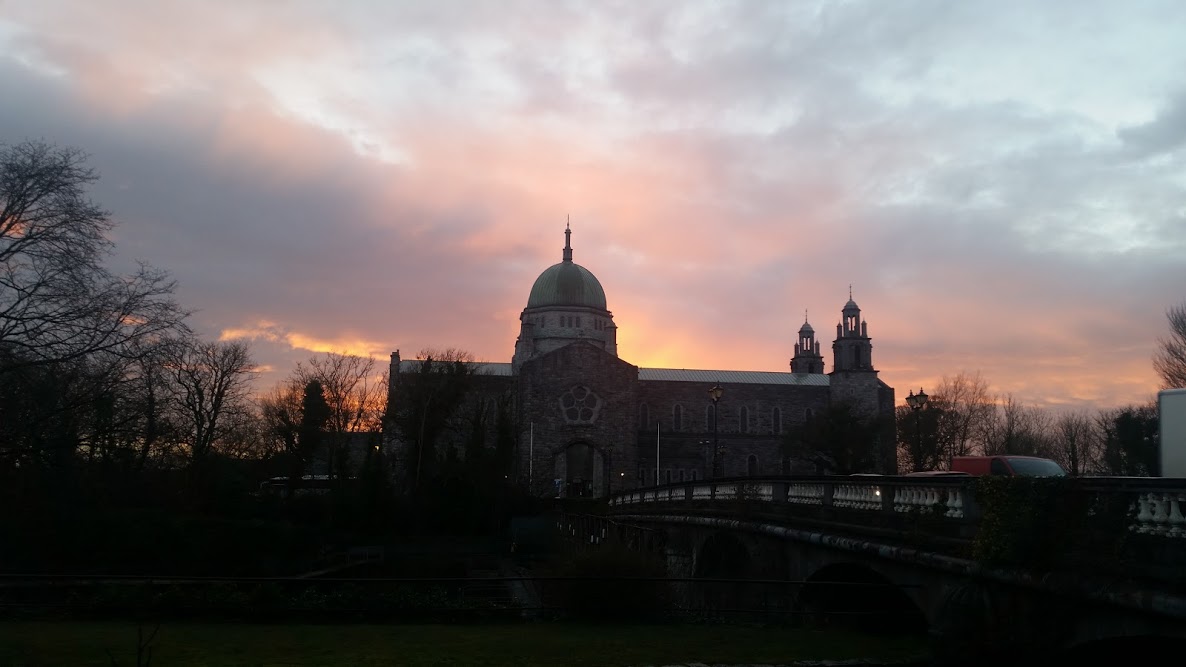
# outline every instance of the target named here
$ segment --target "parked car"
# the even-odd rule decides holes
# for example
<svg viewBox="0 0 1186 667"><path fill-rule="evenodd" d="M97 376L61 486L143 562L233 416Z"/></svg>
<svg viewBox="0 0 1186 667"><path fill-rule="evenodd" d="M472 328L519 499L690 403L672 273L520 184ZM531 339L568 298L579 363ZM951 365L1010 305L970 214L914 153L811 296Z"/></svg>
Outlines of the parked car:
<svg viewBox="0 0 1186 667"><path fill-rule="evenodd" d="M930 471L921 471L908 473L904 476L917 477L968 477L972 475L968 472L955 470L932 470Z"/></svg>
<svg viewBox="0 0 1186 667"><path fill-rule="evenodd" d="M1044 458L1025 456L1003 455L1001 456L957 456L952 458L951 470L977 476L991 475L996 476L1050 477L1066 476L1066 472L1054 461Z"/></svg>

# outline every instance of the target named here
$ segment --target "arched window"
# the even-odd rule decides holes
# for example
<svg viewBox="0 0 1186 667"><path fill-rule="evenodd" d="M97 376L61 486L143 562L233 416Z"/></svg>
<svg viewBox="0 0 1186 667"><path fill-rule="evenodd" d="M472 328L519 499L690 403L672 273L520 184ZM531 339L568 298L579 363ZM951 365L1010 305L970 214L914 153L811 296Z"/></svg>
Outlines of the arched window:
<svg viewBox="0 0 1186 667"><path fill-rule="evenodd" d="M749 414L748 407L742 406L739 411L739 421L740 419L739 430L742 433L750 433L749 424Z"/></svg>
<svg viewBox="0 0 1186 667"><path fill-rule="evenodd" d="M758 458L754 455L750 454L747 458L747 475L752 477L758 475Z"/></svg>
<svg viewBox="0 0 1186 667"><path fill-rule="evenodd" d="M772 409L771 422L771 433L776 434L782 434L782 417L780 408L776 407Z"/></svg>
<svg viewBox="0 0 1186 667"><path fill-rule="evenodd" d="M673 406L672 421L673 431L679 432L683 430L683 410L682 405L677 404Z"/></svg>
<svg viewBox="0 0 1186 667"><path fill-rule="evenodd" d="M664 484L670 484L672 480L671 477L671 469L664 469Z"/></svg>
<svg viewBox="0 0 1186 667"><path fill-rule="evenodd" d="M808 408L805 411L805 421L809 421L813 418L813 413L812 409Z"/></svg>
<svg viewBox="0 0 1186 667"><path fill-rule="evenodd" d="M694 469L690 471L690 479L695 482L698 478L698 470Z"/></svg>
<svg viewBox="0 0 1186 667"><path fill-rule="evenodd" d="M642 431L649 431L649 412L647 404L644 403L640 405L639 414L639 429Z"/></svg>
<svg viewBox="0 0 1186 667"><path fill-rule="evenodd" d="M684 482L685 480L686 473L685 469L679 469L678 474L678 481L680 482Z"/></svg>
<svg viewBox="0 0 1186 667"><path fill-rule="evenodd" d="M640 467L638 471L638 480L640 486L645 486L647 477L647 469L644 467Z"/></svg>
<svg viewBox="0 0 1186 667"><path fill-rule="evenodd" d="M714 421L714 410L715 406L711 403L709 403L706 408L705 419L705 431L709 432L713 431Z"/></svg>

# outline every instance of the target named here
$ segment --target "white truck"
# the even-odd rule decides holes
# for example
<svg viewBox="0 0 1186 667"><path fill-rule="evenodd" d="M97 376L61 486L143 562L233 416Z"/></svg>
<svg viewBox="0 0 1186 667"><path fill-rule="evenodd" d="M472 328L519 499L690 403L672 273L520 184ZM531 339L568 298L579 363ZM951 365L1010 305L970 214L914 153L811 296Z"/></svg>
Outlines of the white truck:
<svg viewBox="0 0 1186 667"><path fill-rule="evenodd" d="M1158 392L1159 421L1160 477L1186 478L1186 388L1180 389L1169 389Z"/></svg>

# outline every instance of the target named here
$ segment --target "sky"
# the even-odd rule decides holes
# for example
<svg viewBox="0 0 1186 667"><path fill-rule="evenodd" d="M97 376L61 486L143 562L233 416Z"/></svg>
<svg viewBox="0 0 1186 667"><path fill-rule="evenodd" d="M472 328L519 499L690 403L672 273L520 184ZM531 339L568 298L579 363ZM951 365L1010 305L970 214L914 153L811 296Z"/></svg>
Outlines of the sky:
<svg viewBox="0 0 1186 667"><path fill-rule="evenodd" d="M619 331L619 356L638 366L786 371L804 314L818 332L830 371L830 344L850 287L873 340L873 362L899 398L960 372L980 372L995 392L1059 410L1091 410L1150 400L1159 386L1150 362L1170 307L1186 300L1186 4L1179 0L1046 2L998 0L700 1L460 1L0 0L0 144L37 138L86 151L101 177L90 194L115 220L113 269L144 261L172 273L194 329L207 338L251 340L264 389L314 353L332 351L407 358L426 348L460 347L483 361L509 361L530 286L541 271L561 259L565 221L572 220L574 260L599 277Z"/></svg>

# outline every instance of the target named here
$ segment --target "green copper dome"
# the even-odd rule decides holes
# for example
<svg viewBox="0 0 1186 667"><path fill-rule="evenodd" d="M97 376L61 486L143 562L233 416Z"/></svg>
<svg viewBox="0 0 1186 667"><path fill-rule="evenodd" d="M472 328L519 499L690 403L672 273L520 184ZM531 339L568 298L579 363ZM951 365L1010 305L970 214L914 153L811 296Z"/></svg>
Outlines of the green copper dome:
<svg viewBox="0 0 1186 667"><path fill-rule="evenodd" d="M531 290L527 305L528 308L544 306L584 306L596 308L606 310L606 298L603 288L595 276L585 268L570 261L564 261L548 268L537 278Z"/></svg>
<svg viewBox="0 0 1186 667"><path fill-rule="evenodd" d="M603 288L595 276L588 270L572 261L572 252L570 239L571 229L565 229L566 243L563 253L563 261L550 267L541 273L533 285L527 304L528 308L548 306L583 306L606 310L606 298Z"/></svg>

